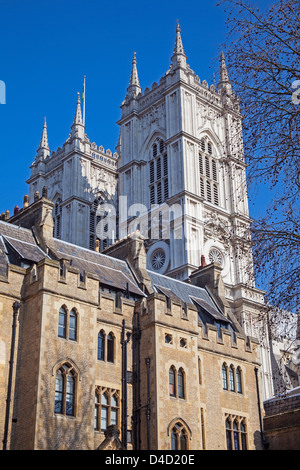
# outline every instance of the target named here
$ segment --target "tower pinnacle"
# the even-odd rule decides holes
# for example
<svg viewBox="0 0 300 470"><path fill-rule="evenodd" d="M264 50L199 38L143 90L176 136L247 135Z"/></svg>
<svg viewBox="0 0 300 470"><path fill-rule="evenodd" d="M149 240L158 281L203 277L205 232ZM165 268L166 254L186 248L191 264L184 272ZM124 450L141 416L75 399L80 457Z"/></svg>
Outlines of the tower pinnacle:
<svg viewBox="0 0 300 470"><path fill-rule="evenodd" d="M180 66L185 67L186 65L186 57L183 46L181 35L181 29L178 20L177 21L176 32L176 36L174 49L172 59L173 68Z"/></svg>
<svg viewBox="0 0 300 470"><path fill-rule="evenodd" d="M134 55L132 61L132 68L131 72L130 81L127 91L132 97L136 97L141 91L141 89L138 76L137 67L136 53L134 51Z"/></svg>
<svg viewBox="0 0 300 470"><path fill-rule="evenodd" d="M47 127L46 118L45 116L44 121L42 135L39 147L37 151L38 157L42 159L43 159L50 155L50 151L48 142Z"/></svg>
<svg viewBox="0 0 300 470"><path fill-rule="evenodd" d="M222 50L220 61L221 61L220 72L220 78L219 83L226 83L230 82L229 77L225 60L225 56L223 51Z"/></svg>
<svg viewBox="0 0 300 470"><path fill-rule="evenodd" d="M84 140L85 130L84 132L85 128L82 117L80 93L78 92L76 108L75 115L73 123L71 127L72 131L71 135L72 137L76 137L81 139Z"/></svg>
<svg viewBox="0 0 300 470"><path fill-rule="evenodd" d="M220 74L219 78L218 89L224 94L231 95L232 93L232 89L225 60L225 56L223 51L222 51L220 59L221 64L220 67Z"/></svg>
<svg viewBox="0 0 300 470"><path fill-rule="evenodd" d="M76 110L73 124L83 124L82 114L81 107L80 93L78 91L77 101Z"/></svg>

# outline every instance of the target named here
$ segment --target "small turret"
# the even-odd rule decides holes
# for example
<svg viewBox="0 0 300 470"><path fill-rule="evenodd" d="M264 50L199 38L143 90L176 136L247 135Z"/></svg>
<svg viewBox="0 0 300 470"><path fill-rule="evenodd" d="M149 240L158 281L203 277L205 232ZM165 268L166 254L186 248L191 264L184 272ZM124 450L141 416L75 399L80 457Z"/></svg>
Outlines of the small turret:
<svg viewBox="0 0 300 470"><path fill-rule="evenodd" d="M85 134L85 127L83 121L81 107L80 93L78 93L76 108L74 119L73 123L71 127L72 132L71 133L71 138L78 138L84 140Z"/></svg>
<svg viewBox="0 0 300 470"><path fill-rule="evenodd" d="M135 98L141 93L142 89L140 85L138 76L137 67L136 53L134 51L134 55L132 61L132 67L130 81L129 85L127 89L128 93L128 96L131 97Z"/></svg>
<svg viewBox="0 0 300 470"><path fill-rule="evenodd" d="M41 159L42 160L49 156L50 155L50 151L48 142L47 127L46 118L45 116L44 121L43 130L41 139L39 147L37 151L37 159L39 160Z"/></svg>
<svg viewBox="0 0 300 470"><path fill-rule="evenodd" d="M181 29L179 23L180 22L177 22L176 33L176 37L173 55L171 59L172 59L172 68L174 69L178 67L186 67L186 62L187 58L184 51L181 35Z"/></svg>
<svg viewBox="0 0 300 470"><path fill-rule="evenodd" d="M220 65L220 74L218 86L218 90L223 94L228 96L232 95L232 89L231 82L230 82L227 68L225 60L225 56L223 52L224 51L222 51L220 59L221 64Z"/></svg>

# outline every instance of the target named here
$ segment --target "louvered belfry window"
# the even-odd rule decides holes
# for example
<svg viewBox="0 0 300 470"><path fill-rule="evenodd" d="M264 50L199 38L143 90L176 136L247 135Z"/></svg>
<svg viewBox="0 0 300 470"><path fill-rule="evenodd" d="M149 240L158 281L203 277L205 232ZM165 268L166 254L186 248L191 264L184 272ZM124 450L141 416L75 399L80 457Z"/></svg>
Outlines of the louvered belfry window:
<svg viewBox="0 0 300 470"><path fill-rule="evenodd" d="M168 165L168 157L165 145L163 140L157 139L152 146L151 153L151 159L149 163L149 193L150 205L161 204L166 201L169 197Z"/></svg>
<svg viewBox="0 0 300 470"><path fill-rule="evenodd" d="M207 201L216 205L219 205L219 196L218 173L218 163L214 155L213 146L211 142L202 139L200 142L199 151L199 163L198 161L200 184L199 183L200 192L200 196Z"/></svg>

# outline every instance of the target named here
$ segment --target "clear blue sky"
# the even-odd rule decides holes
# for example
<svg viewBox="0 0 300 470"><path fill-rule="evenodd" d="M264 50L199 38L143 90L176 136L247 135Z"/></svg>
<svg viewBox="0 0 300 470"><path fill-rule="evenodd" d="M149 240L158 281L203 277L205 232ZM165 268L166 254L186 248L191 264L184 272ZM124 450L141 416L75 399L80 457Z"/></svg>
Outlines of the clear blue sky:
<svg viewBox="0 0 300 470"><path fill-rule="evenodd" d="M16 204L22 207L24 194L28 194L28 186L25 182L30 175L29 167L33 161L40 141L44 115L47 119L49 144L52 151L63 145L68 136L74 115L77 94L82 88L83 76L86 75L86 130L91 141L115 151L118 135L117 121L120 117L120 105L125 96L130 75L133 52L137 54L139 79L143 89L159 79L169 68L175 40L176 20L180 23L184 48L191 68L198 74L201 80L205 79L211 84L217 76L219 67L218 58L226 34L225 15L222 8L216 6L217 0L130 1L84 0L0 0L0 79L6 83L6 105L0 105L0 147L1 169L0 175L1 193L0 213L8 209L12 212Z"/></svg>

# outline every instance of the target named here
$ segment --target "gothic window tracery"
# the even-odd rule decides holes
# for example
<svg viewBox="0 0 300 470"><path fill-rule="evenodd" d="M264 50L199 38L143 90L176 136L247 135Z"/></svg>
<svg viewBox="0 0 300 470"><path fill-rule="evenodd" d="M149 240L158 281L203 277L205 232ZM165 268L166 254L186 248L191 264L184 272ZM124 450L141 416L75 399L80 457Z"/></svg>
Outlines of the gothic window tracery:
<svg viewBox="0 0 300 470"><path fill-rule="evenodd" d="M94 251L96 242L97 240L99 244L99 251L101 251L108 246L108 239L109 241L108 232L108 223L106 223L106 220L108 213L100 208L106 202L100 197L95 199L91 207L90 212L90 229L89 248Z"/></svg>
<svg viewBox="0 0 300 470"><path fill-rule="evenodd" d="M99 431L105 431L109 425L119 425L119 414L120 404L119 391L117 390L99 386L97 386L95 392L94 424L94 430Z"/></svg>
<svg viewBox="0 0 300 470"><path fill-rule="evenodd" d="M68 363L64 363L58 368L56 373L55 392L55 405L54 410L56 414L61 414L69 416L75 416L75 396L77 375L72 365Z"/></svg>
<svg viewBox="0 0 300 470"><path fill-rule="evenodd" d="M98 360L114 363L115 355L115 337L113 333L111 331L107 336L104 330L101 330L98 334L98 339L97 356Z"/></svg>
<svg viewBox="0 0 300 470"><path fill-rule="evenodd" d="M172 427L171 432L171 450L188 450L188 432L184 425L179 421Z"/></svg>
<svg viewBox="0 0 300 470"><path fill-rule="evenodd" d="M150 204L161 204L168 199L169 195L168 170L168 157L164 142L163 140L158 139L152 146L151 159L149 163L149 184Z"/></svg>
<svg viewBox="0 0 300 470"><path fill-rule="evenodd" d="M68 339L72 341L77 341L77 336L78 332L77 331L78 315L76 309L73 309L69 312L65 306L63 306L59 309L58 320L58 336L61 338Z"/></svg>
<svg viewBox="0 0 300 470"><path fill-rule="evenodd" d="M213 247L209 252L208 258L211 263L215 263L219 265L219 266L223 266L223 257L221 253L217 248Z"/></svg>
<svg viewBox="0 0 300 470"><path fill-rule="evenodd" d="M227 415L225 422L226 442L227 450L247 450L247 431L246 422L245 418L237 416Z"/></svg>
<svg viewBox="0 0 300 470"><path fill-rule="evenodd" d="M169 396L177 398L185 399L185 374L184 370L181 366L177 372L176 368L173 364L169 369Z"/></svg>
<svg viewBox="0 0 300 470"><path fill-rule="evenodd" d="M222 368L222 378L223 390L227 390L231 392L235 392L241 394L243 393L242 384L242 371L240 366L239 365L236 369L232 364L228 367L227 363L223 363Z"/></svg>
<svg viewBox="0 0 300 470"><path fill-rule="evenodd" d="M200 187L200 195L207 201L216 205L219 205L219 197L218 176L218 172L217 161L213 155L213 147L211 142L203 138L200 143L199 160Z"/></svg>

